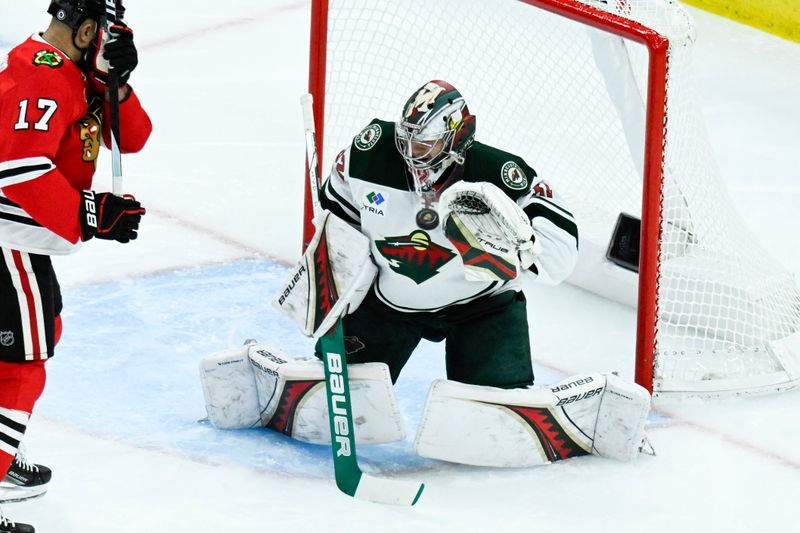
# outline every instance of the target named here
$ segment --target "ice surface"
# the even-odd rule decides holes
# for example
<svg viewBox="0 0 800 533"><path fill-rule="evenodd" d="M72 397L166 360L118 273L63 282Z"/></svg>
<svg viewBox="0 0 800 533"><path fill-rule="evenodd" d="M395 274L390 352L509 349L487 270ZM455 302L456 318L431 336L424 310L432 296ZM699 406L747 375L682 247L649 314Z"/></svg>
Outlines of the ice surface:
<svg viewBox="0 0 800 533"><path fill-rule="evenodd" d="M429 382L444 373L441 346L424 342L402 375L396 389L410 440L394 445L359 447L362 467L371 473L424 481L427 489L417 507L402 509L354 501L335 490L328 448L299 444L267 431L220 431L197 421L205 415L196 367L202 355L235 346L251 336L301 354L313 345L269 307L269 300L300 247L304 151L299 96L306 88L310 3L289 1L163 2L140 0L128 4L128 20L136 32L141 62L132 79L156 126L146 151L124 159L126 187L149 208L139 240L128 246L91 241L79 254L54 261L63 287L65 332L26 440L31 457L54 468L54 480L46 498L4 507L6 516L35 524L42 533L252 532L284 530L458 532L468 531L741 532L798 530L795 506L800 489L800 392L768 397L663 407L651 416L648 433L659 455L626 464L590 457L535 469L505 470L469 468L418 458L410 446ZM800 178L800 46L693 9L698 25L697 57L700 97L718 160L740 211L767 248L795 273L799 272ZM633 372L634 312L571 287L528 288L536 377L542 383L586 370ZM45 3L0 1L0 51L46 25ZM109 157L100 160L99 188L109 188Z"/></svg>

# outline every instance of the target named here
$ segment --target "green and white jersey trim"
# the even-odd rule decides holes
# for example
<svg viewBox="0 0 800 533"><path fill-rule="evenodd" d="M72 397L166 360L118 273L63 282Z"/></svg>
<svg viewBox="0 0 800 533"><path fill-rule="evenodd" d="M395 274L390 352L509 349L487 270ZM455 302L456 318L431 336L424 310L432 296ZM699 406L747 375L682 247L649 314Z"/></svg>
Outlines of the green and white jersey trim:
<svg viewBox="0 0 800 533"><path fill-rule="evenodd" d="M369 238L373 258L379 269L375 290L378 297L392 308L406 312L433 312L485 296L520 289L520 278L506 282L466 281L463 261L453 245L445 236L441 225L431 230L421 230L416 224L416 216L422 204L407 178L405 165L394 145L394 123L375 120L355 137L350 146L340 153L321 191L320 199L323 207L359 228ZM495 184L522 207L530 218L536 237L544 245L529 271L544 282L557 283L571 273L577 259L578 233L574 218L563 203L521 158L476 142L467 153L462 180L487 181Z"/></svg>

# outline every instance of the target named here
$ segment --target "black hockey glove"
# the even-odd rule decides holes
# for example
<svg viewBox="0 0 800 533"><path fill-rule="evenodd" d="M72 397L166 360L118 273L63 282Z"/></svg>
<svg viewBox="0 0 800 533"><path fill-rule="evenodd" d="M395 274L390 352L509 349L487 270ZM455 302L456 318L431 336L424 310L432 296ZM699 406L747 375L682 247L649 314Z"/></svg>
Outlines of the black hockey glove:
<svg viewBox="0 0 800 533"><path fill-rule="evenodd" d="M137 232L141 217L147 212L133 196L127 195L122 197L107 193L96 193L91 190L83 190L79 213L82 233L82 240L86 241L94 237L107 240L115 240L122 243L126 243L137 238Z"/></svg>
<svg viewBox="0 0 800 533"><path fill-rule="evenodd" d="M104 28L99 29L96 37L86 51L85 62L87 66L87 74L95 87L104 89L107 84L109 69L114 69L118 74L120 87L126 85L132 72L138 64L138 54L134 43L132 30L121 21L111 27L106 39Z"/></svg>

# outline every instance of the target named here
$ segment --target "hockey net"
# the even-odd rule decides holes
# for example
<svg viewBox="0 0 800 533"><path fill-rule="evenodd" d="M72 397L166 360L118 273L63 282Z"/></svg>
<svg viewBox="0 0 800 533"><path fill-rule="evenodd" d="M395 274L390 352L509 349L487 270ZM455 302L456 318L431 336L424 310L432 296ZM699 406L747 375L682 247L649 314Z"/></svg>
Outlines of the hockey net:
<svg viewBox="0 0 800 533"><path fill-rule="evenodd" d="M736 214L720 180L702 120L694 101L691 70L694 29L691 16L674 0L392 0L314 0L312 22L310 90L314 97L323 172L330 167L336 154L371 118L395 119L408 95L428 79L446 79L459 89L478 118L477 139L521 155L567 199L581 231L581 260L572 281L599 294L637 306L636 380L656 392L709 395L790 389L800 378L800 295L793 276L769 257ZM608 261L606 253L621 212L642 220L639 273Z"/></svg>

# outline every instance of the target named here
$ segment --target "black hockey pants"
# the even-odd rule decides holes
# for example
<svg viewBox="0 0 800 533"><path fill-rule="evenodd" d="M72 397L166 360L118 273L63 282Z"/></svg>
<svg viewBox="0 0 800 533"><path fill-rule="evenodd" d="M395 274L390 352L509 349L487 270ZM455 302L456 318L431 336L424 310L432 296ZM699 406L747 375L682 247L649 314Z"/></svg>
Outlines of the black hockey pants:
<svg viewBox="0 0 800 533"><path fill-rule="evenodd" d="M533 375L525 297L523 293L511 291L451 307L439 313L407 313L394 310L382 303L371 291L357 310L344 318L343 325L348 363L383 362L388 364L393 382L397 380L402 369L422 338L436 342L446 340L446 378L463 383L508 388L524 387L533 384ZM316 357L321 357L318 343L316 349Z"/></svg>

